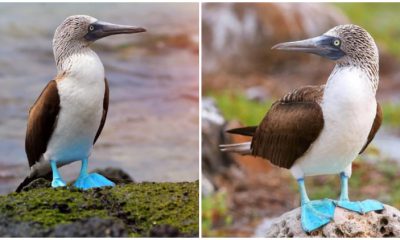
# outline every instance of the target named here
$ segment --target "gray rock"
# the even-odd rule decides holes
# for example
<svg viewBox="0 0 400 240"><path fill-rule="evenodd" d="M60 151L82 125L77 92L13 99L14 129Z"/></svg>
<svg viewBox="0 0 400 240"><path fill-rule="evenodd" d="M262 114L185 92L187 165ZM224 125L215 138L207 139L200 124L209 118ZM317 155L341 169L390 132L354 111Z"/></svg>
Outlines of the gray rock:
<svg viewBox="0 0 400 240"><path fill-rule="evenodd" d="M120 184L125 183L123 184L130 183L134 183L135 181L126 172L119 168L116 168L108 167L104 169L96 169L92 171L100 174L107 178L113 182L117 184Z"/></svg>
<svg viewBox="0 0 400 240"><path fill-rule="evenodd" d="M74 222L74 223L58 225L59 226L55 227L49 235L51 237L127 237L128 235L122 222L111 219L101 219L94 217L85 220Z"/></svg>
<svg viewBox="0 0 400 240"><path fill-rule="evenodd" d="M216 105L214 100L211 98L204 98L202 106L202 172L204 177L206 177L213 186L215 190L218 186L216 177L223 175L230 171L230 167L234 167L237 165L231 156L225 152L220 152L219 145L227 142L225 134L225 130L226 122Z"/></svg>
<svg viewBox="0 0 400 240"><path fill-rule="evenodd" d="M334 221L333 221L321 228L310 233L307 233L302 230L300 219L300 208L297 208L280 216L272 221L264 222L256 231L256 236L261 237L345 237L400 237L400 211L393 207L385 205L385 209L381 211L370 212L363 215L337 207L335 211Z"/></svg>

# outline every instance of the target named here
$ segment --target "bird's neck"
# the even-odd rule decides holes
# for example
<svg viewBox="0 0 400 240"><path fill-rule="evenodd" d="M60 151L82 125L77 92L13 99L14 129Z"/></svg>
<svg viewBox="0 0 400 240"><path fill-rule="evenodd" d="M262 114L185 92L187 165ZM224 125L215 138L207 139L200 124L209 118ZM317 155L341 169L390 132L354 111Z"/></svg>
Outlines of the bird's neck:
<svg viewBox="0 0 400 240"><path fill-rule="evenodd" d="M374 59L374 61L357 61L357 63L351 62L343 62L336 64L336 65L329 78L328 82L329 84L329 81L335 79L333 76L334 76L341 73L342 72L351 70L352 72L357 73L354 77L361 78L365 79L370 87L374 95L375 95L378 88L379 80L379 63L378 59Z"/></svg>
<svg viewBox="0 0 400 240"><path fill-rule="evenodd" d="M57 66L58 76L63 76L63 77L76 79L82 83L86 82L89 84L94 82L92 81L99 81L103 82L105 76L104 71L104 67L101 61L96 53L88 47L82 47L78 49L72 49L57 54L55 53L56 62Z"/></svg>

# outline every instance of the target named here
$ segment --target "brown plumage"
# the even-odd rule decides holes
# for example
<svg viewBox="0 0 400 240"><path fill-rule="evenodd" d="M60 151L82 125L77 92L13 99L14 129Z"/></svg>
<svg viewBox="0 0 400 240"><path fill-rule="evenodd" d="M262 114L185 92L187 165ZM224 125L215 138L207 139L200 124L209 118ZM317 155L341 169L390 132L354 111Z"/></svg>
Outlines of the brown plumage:
<svg viewBox="0 0 400 240"><path fill-rule="evenodd" d="M51 80L48 84L44 89L34 104L31 108L29 112L28 122L26 134L25 144L25 148L29 163L29 166L32 167L35 163L39 161L43 154L46 150L47 146L57 122L57 118L60 108L60 100L57 87L57 84L55 80Z"/></svg>
<svg viewBox="0 0 400 240"><path fill-rule="evenodd" d="M318 137L323 128L324 123L322 111L320 105L325 85L320 86L308 86L302 87L293 91L274 103L271 108L258 126L247 127L228 130L229 133L249 136L253 136L251 143L251 154L267 159L275 165L285 168L290 169L296 160L306 153L310 146ZM365 145L360 152L360 154L365 150L374 137L381 125L382 119L381 105L377 104L377 113L372 127Z"/></svg>
<svg viewBox="0 0 400 240"><path fill-rule="evenodd" d="M362 149L361 148L360 154L364 152L364 151L368 146L371 141L372 141L380 127L382 123L382 110L379 103L377 103L377 110L375 118L370 132L368 136L367 142L366 143Z"/></svg>
<svg viewBox="0 0 400 240"><path fill-rule="evenodd" d="M63 79L59 77L49 82L31 108L29 112L28 123L25 142L25 148L28 159L29 165L31 168L35 163L39 162L42 156L46 151L47 145L57 124L57 119L60 108L60 100L57 87L57 82ZM103 102L103 115L98 130L94 139L93 143L94 145L101 133L105 123L107 115L109 102L109 88L107 79L104 79L105 83L105 90ZM29 176L17 187L16 192L20 192L24 186L25 186L35 179L35 176ZM51 177L48 175L42 177L49 178Z"/></svg>
<svg viewBox="0 0 400 240"><path fill-rule="evenodd" d="M100 123L99 128L96 134L93 144L95 144L102 131L105 124L106 119L108 111L109 99L109 88L107 79L105 77L105 90L103 102L103 113L102 118Z"/></svg>
<svg viewBox="0 0 400 240"><path fill-rule="evenodd" d="M252 140L251 146L253 155L259 156L268 159L275 165L286 168L290 168L296 160L303 155L317 138L322 129L324 124L322 111L319 102L321 101L323 93L323 86L307 86L298 89L288 94L281 99L274 103L258 127Z"/></svg>

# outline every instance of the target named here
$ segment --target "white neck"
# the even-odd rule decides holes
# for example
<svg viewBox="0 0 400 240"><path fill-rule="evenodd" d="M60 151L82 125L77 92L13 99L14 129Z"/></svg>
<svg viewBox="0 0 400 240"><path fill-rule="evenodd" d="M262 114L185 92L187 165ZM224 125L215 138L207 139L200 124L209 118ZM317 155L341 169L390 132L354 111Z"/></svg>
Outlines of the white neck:
<svg viewBox="0 0 400 240"><path fill-rule="evenodd" d="M80 51L70 55L60 61L57 67L58 69L58 73L65 73L69 77L74 78L80 81L85 81L89 83L93 81L100 81L98 80L104 81L105 74L104 73L104 67L101 61L95 52L89 48L85 48Z"/></svg>
<svg viewBox="0 0 400 240"><path fill-rule="evenodd" d="M329 77L326 85L326 89L335 88L342 89L340 90L349 94L353 93L362 92L366 93L371 94L375 97L379 81L379 76L373 76L368 72L364 71L362 68L355 66L347 65L349 66L339 66L337 64Z"/></svg>

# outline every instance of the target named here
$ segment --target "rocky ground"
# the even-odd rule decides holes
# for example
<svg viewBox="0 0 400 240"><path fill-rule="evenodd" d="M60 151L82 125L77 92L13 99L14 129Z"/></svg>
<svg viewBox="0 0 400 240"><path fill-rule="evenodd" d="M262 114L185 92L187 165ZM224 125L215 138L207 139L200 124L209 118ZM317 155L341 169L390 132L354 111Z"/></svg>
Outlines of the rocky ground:
<svg viewBox="0 0 400 240"><path fill-rule="evenodd" d="M334 220L321 228L309 233L303 231L300 220L301 218L301 212L300 208L295 209L286 213L273 221L264 229L258 229L257 234L258 237L336 237L345 238L354 237L400 237L400 211L393 207L386 205L384 206L384 210L374 211L364 214L360 214L337 207L335 210Z"/></svg>
<svg viewBox="0 0 400 240"><path fill-rule="evenodd" d="M20 193L12 193L0 197L0 236L5 237L131 237L135 236L146 237L198 237L198 181L192 182L168 183L156 183L152 182L134 183L129 180L129 176L125 175L124 179L114 188L101 188L82 191L71 186L54 189L50 187L50 182L45 179L39 179L33 182ZM115 181L118 174L109 168L108 173L115 176L110 178Z"/></svg>

